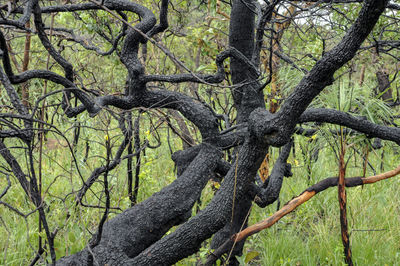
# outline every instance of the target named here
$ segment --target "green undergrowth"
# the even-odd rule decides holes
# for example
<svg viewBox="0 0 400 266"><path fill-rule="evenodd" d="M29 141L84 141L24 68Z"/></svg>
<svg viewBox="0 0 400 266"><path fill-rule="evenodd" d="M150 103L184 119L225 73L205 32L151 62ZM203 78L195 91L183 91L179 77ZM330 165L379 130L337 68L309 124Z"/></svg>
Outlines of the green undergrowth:
<svg viewBox="0 0 400 266"><path fill-rule="evenodd" d="M249 264L263 265L344 265L340 228L338 194L337 187L332 187L318 194L279 221L271 227L250 238L245 248L244 260L249 253L256 251L259 255ZM347 189L347 208L349 228L354 265L398 265L400 261L400 221L399 210L400 206L399 177L395 177L373 184ZM328 156L321 158L312 165L312 173L311 180L307 180L307 174L303 165L295 166L293 177L285 179L280 198L281 206L295 196L299 194L309 186L327 177L335 176L337 172L337 163ZM393 154L387 146L385 151L378 151L376 155L370 155L370 164L380 172L381 162L380 158L382 152L392 159L386 159L383 166L385 171L390 170L398 165L400 154ZM263 209L254 206L250 220L250 225L264 219L277 210L277 203ZM363 175L362 162L360 159L357 164L349 162L346 177ZM372 169L368 169L367 175L373 175Z"/></svg>
<svg viewBox="0 0 400 266"><path fill-rule="evenodd" d="M243 264L256 265L343 265L342 245L340 235L339 208L336 188L330 188L315 196L279 221L273 226L249 238L245 246L243 256L237 259ZM347 189L348 203L348 218L353 260L356 265L397 265L400 261L400 205L399 176L378 183ZM58 228L55 246L58 257L74 253L82 249L95 231L104 209L77 207L70 191L76 191L82 183L78 173L73 169L74 163L67 148L46 150L43 162L43 183L46 213L52 230ZM313 184L325 178L337 175L338 167L334 151L318 142L315 138L296 137L295 152L291 154L289 161L293 167L293 177L285 178L279 200L281 206ZM0 247L2 251L0 258L0 265L26 265L34 257L40 235L45 240L45 233L38 233L38 217L36 212L25 219L3 206L0 209ZM142 159L138 200L142 201L174 180L174 167L167 143L163 143L161 148L153 150L148 148ZM112 209L111 218L130 206L126 188L126 161L109 174L112 205L118 209ZM378 173L392 169L398 164L400 156L394 146L388 142L384 142L384 148L369 153L369 163L366 175L373 175L372 167ZM12 185L7 194L2 200L27 214L34 209L14 177L10 176ZM349 148L347 155L347 177L363 175L363 159ZM267 218L277 210L277 202L263 209L254 205L249 220L250 225ZM219 185L211 180L203 192L201 202L196 203L192 214L205 207L212 198ZM82 176L86 178L95 166L104 163L101 158L89 158L90 164L82 163L83 151L77 151L76 156ZM84 203L96 205L99 201L104 202L101 183L95 183L85 199ZM207 256L209 248L205 242L199 253L179 262L178 265L193 265ZM321 144L325 149L321 150L316 161L308 159L307 152ZM279 154L279 149L270 149L272 164ZM172 138L170 145L177 149L181 145L178 139ZM0 179L0 187L4 188L8 182L4 179ZM92 149L99 151L105 150L100 144ZM361 142L357 142L356 149L362 149ZM104 134L97 136L99 144ZM176 229L172 228L169 233Z"/></svg>

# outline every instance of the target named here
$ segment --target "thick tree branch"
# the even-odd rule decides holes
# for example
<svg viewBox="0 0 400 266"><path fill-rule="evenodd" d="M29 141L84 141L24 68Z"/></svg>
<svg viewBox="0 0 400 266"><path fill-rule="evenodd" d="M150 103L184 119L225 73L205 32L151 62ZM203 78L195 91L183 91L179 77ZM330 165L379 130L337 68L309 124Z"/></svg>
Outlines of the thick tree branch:
<svg viewBox="0 0 400 266"><path fill-rule="evenodd" d="M388 140L392 141L400 145L400 129L395 127L391 127L379 125L371 122L365 119L355 117L347 113L342 112L332 109L327 109L320 108L316 109L307 109L300 117L299 122L323 122L345 126L349 128L353 129L365 134L370 137L377 137L381 139Z"/></svg>
<svg viewBox="0 0 400 266"><path fill-rule="evenodd" d="M161 8L159 18L160 21L158 25L154 26L153 29L148 32L148 36L151 37L167 29L169 25L168 20L168 6L169 0L162 0L161 4Z"/></svg>
<svg viewBox="0 0 400 266"><path fill-rule="evenodd" d="M68 80L73 81L74 77L73 76L73 67L71 63L69 62L57 51L55 49L48 38L44 28L44 24L42 20L42 17L41 10L38 4L36 6L35 4L34 15L34 21L38 36L42 44L46 49L54 60L64 69L65 75Z"/></svg>
<svg viewBox="0 0 400 266"><path fill-rule="evenodd" d="M203 140L209 139L210 141L218 135L217 119L211 111L204 105L181 93L177 92L162 90L155 90L149 91L147 90L137 95L130 97L119 97L111 95L95 98L94 113L99 111L106 106L114 106L124 110L132 109L136 107L155 108L170 108L178 111L186 118L197 126L202 134Z"/></svg>
<svg viewBox="0 0 400 266"><path fill-rule="evenodd" d="M288 158L293 144L292 140L283 147L278 159L275 163L270 176L268 178L263 184L261 188L254 184L253 185L253 190L251 190L257 194L252 196L256 204L261 207L265 207L271 204L277 200L279 196L282 185L283 179L286 176L291 176L291 165L286 162Z"/></svg>
<svg viewBox="0 0 400 266"><path fill-rule="evenodd" d="M233 203L245 197L250 183L253 181L259 166L266 153L266 147L257 142L247 141L242 147L237 156L238 160L237 164L232 166L221 185L221 187L208 206L198 214L187 222L179 227L175 232L165 236L133 259L126 261L124 265L170 265L195 252L199 249L202 242L210 237L224 226L227 222L231 214Z"/></svg>
<svg viewBox="0 0 400 266"><path fill-rule="evenodd" d="M267 110L258 109L252 114L250 118L253 122L250 127L253 134L260 138L266 138L269 143L274 146L280 146L288 142L291 135L300 116L311 102L324 88L332 83L334 73L347 62L352 59L363 42L372 30L386 6L387 1L370 0L366 0L356 20L338 45L331 50L325 53L312 69L300 82L296 87L291 95L286 99L278 113L275 115L269 115Z"/></svg>
<svg viewBox="0 0 400 266"><path fill-rule="evenodd" d="M29 20L33 11L34 7L38 2L38 0L28 0L23 9L16 9L12 12L16 11L21 13L22 11L22 16L17 20L0 19L0 25L7 25L14 26L21 29L25 29L26 24Z"/></svg>
<svg viewBox="0 0 400 266"><path fill-rule="evenodd" d="M181 222L182 217L186 215L198 198L201 192L211 176L220 158L220 153L211 146L203 144L200 152L182 175L171 184L144 201L127 210L105 224L101 241L92 251L95 259L101 264L116 264L121 265L123 258L134 257L150 245L161 238L170 228L176 224ZM76 263L73 265L87 265L87 259L89 251L85 249L81 252L58 261L57 265L71 265L71 263ZM145 265L143 264L132 264L135 265Z"/></svg>

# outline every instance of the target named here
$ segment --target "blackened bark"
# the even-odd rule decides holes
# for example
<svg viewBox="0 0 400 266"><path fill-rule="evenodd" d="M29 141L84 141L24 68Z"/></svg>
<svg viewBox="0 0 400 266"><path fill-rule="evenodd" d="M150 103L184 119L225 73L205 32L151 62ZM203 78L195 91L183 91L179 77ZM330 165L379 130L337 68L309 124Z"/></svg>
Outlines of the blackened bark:
<svg viewBox="0 0 400 266"><path fill-rule="evenodd" d="M338 197L340 212L341 236L344 249L345 262L350 266L354 265L353 264L351 256L351 252L349 234L348 230L347 211L347 198L345 186L345 175L346 171L345 156L345 152L346 148L343 139L341 139L341 149L339 157L339 166L338 189Z"/></svg>
<svg viewBox="0 0 400 266"><path fill-rule="evenodd" d="M257 205L261 207L265 207L273 203L278 199L282 185L283 179L285 176L287 177L292 175L291 170L291 165L286 162L288 158L293 144L293 142L291 141L283 147L279 157L275 163L270 176L268 178L264 183L262 187L258 187L254 184L253 186L252 197Z"/></svg>
<svg viewBox="0 0 400 266"><path fill-rule="evenodd" d="M202 242L210 237L224 226L229 221L232 211L233 201L237 202L246 196L249 186L253 182L257 171L266 153L267 146L250 137L241 148L238 155L238 162L236 167L232 167L223 181L220 188L208 206L187 222L179 227L176 231L162 238L133 259L126 261L124 265L170 265L192 254L198 250Z"/></svg>
<svg viewBox="0 0 400 266"><path fill-rule="evenodd" d="M232 83L238 86L231 91L234 98L234 103L237 109L237 119L238 123L247 122L249 114L256 108L265 108L263 93L259 89L259 84L256 80L256 77L238 60L232 57L231 62L231 71ZM251 1L234 0L231 12L231 19L229 31L229 44L238 50L248 58L252 59L255 42L255 14L253 10L254 6ZM233 202L234 205L229 216L229 221L213 238L211 245L213 249L217 248L229 238L232 234L237 232L241 229L247 227L247 218L249 214L252 203L252 199L248 196L239 198ZM245 241L236 244L228 263L230 265L237 265L238 263L236 256L241 256L243 247ZM234 162L232 168L237 168ZM240 83L247 83L245 86Z"/></svg>
<svg viewBox="0 0 400 266"><path fill-rule="evenodd" d="M288 142L291 135L300 116L306 109L313 99L327 86L333 83L333 74L347 62L352 59L363 42L372 30L385 8L388 1L366 0L356 20L338 45L331 50L325 53L312 69L300 82L296 87L291 95L286 99L278 113L272 116L268 111L261 109L257 109L251 116L250 130L261 139L268 139L269 144L275 146L281 146Z"/></svg>
<svg viewBox="0 0 400 266"><path fill-rule="evenodd" d="M190 73L166 76L146 75L138 54L140 43L145 43L149 37L165 29L169 23L166 19L168 2L163 0L159 26L155 26L156 18L152 12L140 4L125 0L104 0L100 4L88 3L39 8L37 0L30 0L23 14L24 19L14 22L0 20L0 24L16 25L34 13L37 32L43 45L65 72L65 78L50 71L37 70L27 71L18 75L13 75L3 37L0 32L0 47L5 71L0 70L0 80L5 87L11 102L24 121L29 121L29 112L25 109L11 85L35 78L50 80L61 85L78 98L83 104L65 113L71 118L86 110L92 117L109 105L125 110L137 107L154 108L168 108L178 111L198 128L205 143L175 154L174 159L178 168L178 178L173 183L143 202L125 211L104 225L104 231L100 241L96 247L88 248L77 254L61 259L58 263L62 265L88 265L92 253L93 262L101 264L136 265L170 265L197 251L202 243L216 233L212 245L217 246L244 224L251 205L250 197L257 171L267 151L268 145L282 146L288 143L297 123L322 120L328 122L342 124L368 134L400 143L398 130L380 126L329 110L315 111L306 109L311 102L333 79L334 72L353 57L363 41L369 34L388 1L366 0L358 19L340 43L332 50L324 55L295 89L277 114L270 114L265 110L263 93L257 80L258 74L251 61L254 49L255 16L251 0L234 0L232 9L229 42L232 47L218 55L216 59L218 69L215 75L194 75ZM120 58L128 70L127 89L123 96L109 95L101 96L89 94L75 85L72 65L62 57L47 39L41 13L98 10L104 7L117 12L126 11L136 13L141 19L139 23L119 36L125 36ZM225 78L223 61L230 56L233 87L232 92L237 112L235 131L219 133L217 115L204 104L181 93L164 90L150 90L146 84L153 81L180 82L218 83ZM216 172L223 173L225 177L220 189L207 207L197 215L166 236L172 226L183 222L209 179ZM286 145L266 186L261 189L260 200L265 204L277 198L284 177L289 172L286 160L290 150ZM119 164L121 156L130 139L126 136L115 157L108 167L96 169L86 183L79 196L102 173ZM221 160L220 153L216 147L227 149L237 145L234 162L229 164ZM23 179L19 169L11 164L12 169L26 191L30 189ZM18 132L1 131L0 136L19 136ZM231 255L240 255L241 246ZM27 129L33 131L30 125L26 124ZM2 151L3 158L9 156Z"/></svg>
<svg viewBox="0 0 400 266"><path fill-rule="evenodd" d="M216 249L220 246L233 234L238 232L243 229L247 227L248 223L248 218L250 214L253 199L248 195L245 197L241 198L239 202L235 202L234 207L231 211L230 217L227 224L213 237L211 244L211 249ZM242 256L243 252L243 248L246 240L242 240L244 241L239 242L234 246L233 250L229 250L229 256L228 260L225 265L239 265L239 263L235 256Z"/></svg>
<svg viewBox="0 0 400 266"><path fill-rule="evenodd" d="M238 113L237 115L238 123L241 123L247 121L249 114L255 109L259 107L265 107L264 99L262 91L259 90L259 83L255 81L256 77L249 72L247 67L238 60L232 57L231 64L232 83L238 86L232 91L236 108ZM251 1L235 0L232 7L229 34L229 44L238 50L248 58L251 59L253 54L255 38L255 34L254 30L255 26L255 12L250 8L254 7ZM238 84L249 82L251 84L241 85Z"/></svg>
<svg viewBox="0 0 400 266"><path fill-rule="evenodd" d="M316 109L307 109L300 117L299 122L325 122L345 126L358 131L365 134L370 137L377 137L381 139L393 141L399 145L400 145L400 129L395 127L391 127L379 125L371 122L365 119L359 118L346 113L331 109L314 108Z"/></svg>
<svg viewBox="0 0 400 266"><path fill-rule="evenodd" d="M210 177L220 158L220 153L211 146L203 144L199 153L183 174L171 184L152 196L148 199L125 211L105 224L101 241L91 252L93 252L93 259L102 265L107 264L112 265L116 264L120 266L122 261L136 256L146 248L158 240L174 225L179 222L182 218L193 206ZM88 265L89 249L84 250L71 256L63 258L58 261L57 265ZM149 265L147 264L138 264L134 263L133 265Z"/></svg>
<svg viewBox="0 0 400 266"><path fill-rule="evenodd" d="M141 166L141 150L140 145L141 147L140 140L140 114L139 112L138 116L135 121L134 128L134 146L136 154L135 178L134 188L132 198L132 203L135 204L137 203L137 198L139 190L139 186L140 178L139 178Z"/></svg>

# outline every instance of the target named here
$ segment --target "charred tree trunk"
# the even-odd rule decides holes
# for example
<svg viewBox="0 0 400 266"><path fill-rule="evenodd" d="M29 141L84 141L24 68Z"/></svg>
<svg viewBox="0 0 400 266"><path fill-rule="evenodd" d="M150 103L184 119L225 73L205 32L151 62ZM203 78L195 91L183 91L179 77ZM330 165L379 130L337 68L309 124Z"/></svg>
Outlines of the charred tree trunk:
<svg viewBox="0 0 400 266"><path fill-rule="evenodd" d="M361 45L370 33L389 1L366 0L356 20L339 43L320 58L294 89L276 113L271 113L265 109L263 90L258 71L259 45L264 35L264 24L256 32L255 13L256 0L234 0L230 17L229 48L216 56L217 71L213 74L194 73L151 37L165 30L168 26L168 0L161 0L159 25L154 14L141 4L126 0L91 1L86 3L41 7L39 0L28 0L24 9L15 9L18 20L0 18L0 25L23 29L28 19L33 15L37 34L42 45L62 71L63 75L47 70L29 70L17 75L13 73L4 35L0 32L0 55L4 69L0 67L0 81L4 87L15 114L0 114L4 117L21 120L21 129L0 129L0 138L18 138L30 147L34 131L32 114L21 101L13 86L37 78L51 81L64 89L62 107L67 117L75 117L86 111L92 118L108 106L128 111L134 108L167 108L178 112L198 129L203 143L178 152L172 156L178 168L178 176L176 180L144 201L135 205L102 224L101 238L96 238L96 245L90 245L76 254L59 259L57 265L171 265L198 251L202 243L213 236L212 246L217 247L229 240L231 235L246 227L248 214L253 200L262 207L275 201L278 197L284 176L290 175L290 167L287 162L291 147L291 138L298 123L309 122L324 122L342 125L369 135L400 143L400 129L378 125L342 112L326 109L307 109L315 97L327 86L332 84L335 72L355 56ZM49 13L82 11L103 9L123 24L120 38L112 41L111 53L117 49L119 40L124 36L122 46L117 53L128 74L126 80L126 93L105 96L103 91L94 93L81 86L76 80L74 67L49 40L42 16ZM232 93L236 110L236 125L220 133L218 122L220 115L208 105L182 93L148 85L153 82L220 84L225 78L224 61L231 58ZM150 42L188 73L165 75L146 74L144 62L140 59L139 50L141 43ZM45 215L34 183L30 183L2 139L0 153L5 158L26 193L39 209L52 253L52 259L56 260L53 243L54 237L47 225ZM123 160L121 156L130 141L129 137L124 139L113 158L107 158L107 165L95 169L87 180L83 180L83 186L78 194L79 202L99 176L112 170ZM188 215L207 183L217 173L224 177L221 187L207 206L196 215L188 220ZM254 181L258 170L270 146L283 147L269 178L262 186L257 186ZM265 23L271 17L275 6L279 1L275 0L260 9ZM236 244L228 264L237 265L235 256L241 254L244 241ZM227 162L222 159L222 150L234 148L233 162ZM134 27L126 20L131 17L123 12L130 12L141 18ZM69 104L73 96L82 104L74 107ZM87 47L102 55L108 54L95 47ZM30 155L31 163L30 169L34 169L34 160ZM135 152L140 155L140 149L135 146ZM176 230L170 229L178 224Z"/></svg>
<svg viewBox="0 0 400 266"><path fill-rule="evenodd" d="M243 86L239 86L232 91L234 98L234 103L237 109L237 119L238 123L243 123L248 121L249 114L257 108L265 108L263 93L259 89L259 83L255 81L256 77L252 76L243 64L239 60L232 59L231 64L231 72L232 84L237 85L244 83L250 83ZM250 1L234 0L231 13L231 20L229 32L229 45L237 49L248 58L251 59L253 54L255 38L254 27L255 29L255 15L253 10L254 4ZM253 199L249 197L242 197L232 203L233 207L229 216L229 221L214 237L211 244L211 248L216 249L230 237L234 233L236 233L242 229L247 227L247 219L249 215ZM236 244L231 254L227 265L239 265L236 256L241 256L243 247L245 241ZM235 165L235 161L240 158L234 158L232 164ZM241 176L236 176L236 181Z"/></svg>

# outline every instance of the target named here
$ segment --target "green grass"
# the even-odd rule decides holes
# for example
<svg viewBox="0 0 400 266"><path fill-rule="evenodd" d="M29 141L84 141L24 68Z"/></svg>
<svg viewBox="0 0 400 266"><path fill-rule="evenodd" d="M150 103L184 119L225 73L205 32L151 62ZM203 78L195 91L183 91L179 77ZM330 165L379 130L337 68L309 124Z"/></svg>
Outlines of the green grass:
<svg viewBox="0 0 400 266"><path fill-rule="evenodd" d="M318 194L274 225L251 238L245 248L246 252L255 250L260 253L254 264L261 265L343 265L343 249L340 234L339 207L336 188L331 188ZM398 265L400 261L400 218L399 214L400 202L400 193L398 189L400 181L397 177L370 185L347 189L348 215L349 228L354 265ZM282 203L289 201L292 197L301 193L308 186L304 167L300 166L294 169L294 176L285 180L280 198ZM320 159L313 167L313 183L330 176L335 172L336 164L333 160L330 164L327 160L328 156ZM276 203L264 209L254 207L250 220L250 225L264 219L276 211ZM385 170L390 170L399 160L399 155L391 154L392 160L386 161ZM347 176L358 176L363 173L361 167L351 166L347 172ZM376 156L371 156L371 163L379 170L380 161ZM369 170L368 174L373 175Z"/></svg>
<svg viewBox="0 0 400 266"><path fill-rule="evenodd" d="M256 254L257 256L247 263L253 265L343 265L342 243L340 237L339 210L336 188L330 188L316 196L282 219L272 227L248 238L241 261L245 261ZM348 201L348 217L353 259L356 265L395 265L400 263L400 192L398 188L400 184L400 178L395 177L378 183L361 187L347 189ZM75 169L68 150L62 148L45 152L43 163L43 185L45 192L46 210L51 229L59 228L55 244L58 257L74 253L82 249L91 237L90 232L95 232L103 210L88 208L76 208L73 196L64 197L71 191L80 187L81 181ZM3 206L0 207L0 247L1 251L0 265L26 265L34 256L38 241L37 213L30 215L26 220ZM293 177L285 178L280 197L281 206L309 186L323 179L337 174L337 164L334 154L327 144L321 146L326 148L320 152L318 161L311 163L311 179L307 179L308 174L305 159L301 152L308 145L315 145L297 137L296 154L290 156L289 160L293 165ZM140 180L139 201L142 201L174 180L174 167L167 144L163 143L161 148L155 150L147 149L142 161ZM109 174L109 179L113 205L125 209L129 207L126 189L126 161ZM33 206L26 198L15 178L11 177L12 186L7 194L2 200L26 213L34 210ZM82 175L86 178L94 168L104 163L103 159L91 156L88 164L81 162L85 152L78 150L76 155ZM254 205L250 218L249 224L253 224L264 219L276 211L277 203L262 209ZM396 154L391 144L385 143L384 171L390 170L398 164L400 155ZM354 155L349 149L348 156L350 156L347 172L348 177L361 175L363 163L359 155ZM97 205L99 196L104 200L101 183L96 183L86 197L86 202ZM178 265L193 265L197 261L207 256L208 248L205 244L199 253L178 263ZM381 165L381 154L383 150L370 153L369 160L379 174ZM203 192L201 208L205 207L214 194L211 181ZM92 155L97 153L104 154L104 148L99 144L93 144ZM176 150L181 146L180 141L173 138L170 143ZM272 160L280 153L274 148L271 152ZM97 134L96 139L100 144L104 135ZM0 181L0 187L5 187L6 181L3 177ZM115 216L119 211L114 211L109 217ZM372 175L372 171L368 168L367 175ZM72 216L66 220L67 212Z"/></svg>

